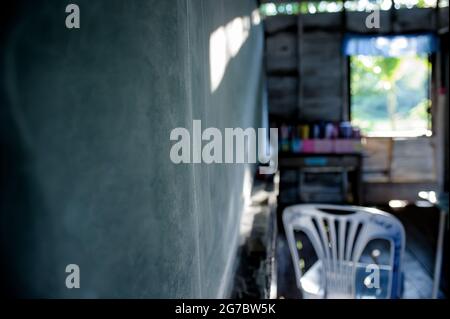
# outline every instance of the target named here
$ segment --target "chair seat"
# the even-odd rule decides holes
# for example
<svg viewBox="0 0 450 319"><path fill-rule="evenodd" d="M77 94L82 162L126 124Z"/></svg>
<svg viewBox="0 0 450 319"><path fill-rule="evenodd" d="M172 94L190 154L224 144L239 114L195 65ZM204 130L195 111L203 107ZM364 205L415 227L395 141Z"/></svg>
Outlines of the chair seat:
<svg viewBox="0 0 450 319"><path fill-rule="evenodd" d="M386 298L388 294L386 290L387 284L389 280L388 276L390 275L390 267L386 265L379 265L380 273L380 288L368 288L365 282L366 278L371 274L365 271L368 264L362 263L358 263L356 267L356 274L355 278L356 282L356 290L355 292L356 298L365 299ZM322 261L319 260L312 265L304 274L301 278L300 281L304 299L321 299L325 298L325 291L321 279L323 278ZM326 299L353 299L352 295L344 292L336 291L330 289L327 294Z"/></svg>

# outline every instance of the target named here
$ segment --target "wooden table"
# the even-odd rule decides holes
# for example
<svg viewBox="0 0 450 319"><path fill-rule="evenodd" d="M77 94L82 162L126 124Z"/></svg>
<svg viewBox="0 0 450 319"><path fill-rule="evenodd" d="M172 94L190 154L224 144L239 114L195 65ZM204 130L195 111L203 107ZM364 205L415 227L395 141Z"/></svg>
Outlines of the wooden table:
<svg viewBox="0 0 450 319"><path fill-rule="evenodd" d="M309 172L317 171L318 173L322 172L343 170L354 173L354 177L352 185L352 192L354 200L352 204L361 204L362 200L362 190L363 186L362 179L362 153L347 153L343 154L329 153L322 154L314 153L301 153L299 154L280 154L279 165L280 172L291 169L306 170ZM284 183L281 179L279 183Z"/></svg>

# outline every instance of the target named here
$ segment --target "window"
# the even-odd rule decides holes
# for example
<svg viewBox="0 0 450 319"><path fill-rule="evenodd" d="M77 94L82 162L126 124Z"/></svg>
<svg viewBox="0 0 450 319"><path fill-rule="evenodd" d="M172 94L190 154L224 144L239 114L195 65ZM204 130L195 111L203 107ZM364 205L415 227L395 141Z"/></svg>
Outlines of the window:
<svg viewBox="0 0 450 319"><path fill-rule="evenodd" d="M419 55L396 57L372 56L357 55L350 57L351 81L350 85L351 95L351 115L352 123L360 127L367 136L430 136L430 101L429 90L431 74L431 66L427 55Z"/></svg>

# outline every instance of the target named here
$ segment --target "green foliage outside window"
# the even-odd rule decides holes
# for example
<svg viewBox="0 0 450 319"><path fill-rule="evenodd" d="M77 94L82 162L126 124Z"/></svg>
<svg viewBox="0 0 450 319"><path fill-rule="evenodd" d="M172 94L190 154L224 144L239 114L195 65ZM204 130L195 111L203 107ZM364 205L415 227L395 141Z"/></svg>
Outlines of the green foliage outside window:
<svg viewBox="0 0 450 319"><path fill-rule="evenodd" d="M383 136L414 136L429 135L430 124L428 111L430 106L429 93L429 87L431 67L427 56L418 56L397 58L388 57L352 56L351 61L351 114L353 124L359 126L365 134Z"/></svg>

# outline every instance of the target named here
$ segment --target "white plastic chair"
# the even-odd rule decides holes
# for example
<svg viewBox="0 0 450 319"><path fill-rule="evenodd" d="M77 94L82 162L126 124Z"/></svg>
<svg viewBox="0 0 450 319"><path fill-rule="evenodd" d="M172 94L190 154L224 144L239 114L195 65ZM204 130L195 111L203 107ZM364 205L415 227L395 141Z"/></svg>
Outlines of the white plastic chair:
<svg viewBox="0 0 450 319"><path fill-rule="evenodd" d="M401 263L403 256L405 244L405 234L404 229L400 221L392 215L377 209L351 206L305 204L287 207L283 213L283 222L294 266L297 286L302 292L304 298L325 298L330 299L365 298L365 296L356 293L356 283L357 271L367 276L367 265L360 262L361 255L369 242L376 239L387 240L390 244L389 264L377 265L384 275L386 285L384 298L399 298L401 286ZM318 259L304 274L299 264L299 254L294 231L301 231L308 237L316 253ZM373 294L366 298L375 298Z"/></svg>

